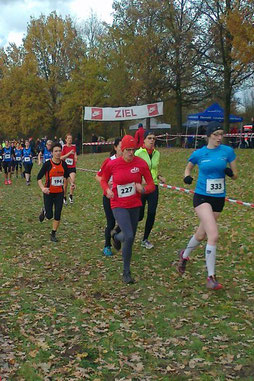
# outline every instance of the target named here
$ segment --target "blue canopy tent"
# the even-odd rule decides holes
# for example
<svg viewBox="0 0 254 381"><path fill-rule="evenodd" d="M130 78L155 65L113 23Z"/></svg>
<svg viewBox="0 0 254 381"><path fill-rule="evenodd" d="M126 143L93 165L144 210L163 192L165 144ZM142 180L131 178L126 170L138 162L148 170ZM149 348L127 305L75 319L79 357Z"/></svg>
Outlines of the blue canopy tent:
<svg viewBox="0 0 254 381"><path fill-rule="evenodd" d="M222 107L217 103L215 103L210 106L204 111L199 113L193 114L188 115L187 119L189 120L200 121L205 121L209 122L210 121L214 121L223 122L224 120L224 111ZM242 122L244 118L230 114L229 122L232 123Z"/></svg>
<svg viewBox="0 0 254 381"><path fill-rule="evenodd" d="M187 118L188 121L196 121L200 123L203 122L209 122L214 121L223 122L224 120L224 109L217 103L213 103L212 105L208 107L205 111L198 113L193 114L189 114ZM242 122L244 118L230 114L229 122L232 123ZM196 132L195 149L196 147L197 137L198 127L198 123L197 126Z"/></svg>

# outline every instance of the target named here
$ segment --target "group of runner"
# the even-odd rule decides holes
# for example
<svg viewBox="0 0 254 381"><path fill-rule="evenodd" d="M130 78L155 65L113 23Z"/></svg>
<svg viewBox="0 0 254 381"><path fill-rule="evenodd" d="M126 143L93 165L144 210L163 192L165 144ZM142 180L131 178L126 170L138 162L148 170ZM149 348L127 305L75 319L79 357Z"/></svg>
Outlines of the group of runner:
<svg viewBox="0 0 254 381"><path fill-rule="evenodd" d="M124 136L122 140L116 140L114 146L114 155L104 161L96 177L100 183L104 193L103 198L103 204L107 221L105 232L105 245L103 252L107 257L112 255L110 239L117 251L122 247L123 269L123 282L128 283L134 283L130 268L132 253L132 248L137 228L138 222L143 219L146 202L149 203L144 235L140 245L147 249L152 249L153 245L147 240L154 224L158 199L158 182L165 183L165 178L159 172L160 153L155 148L156 137L152 131L145 130L142 146L137 149L137 141L130 135ZM233 180L237 179L236 156L232 148L222 144L223 134L223 129L220 123L212 122L207 127L207 136L208 144L201 149L194 151L190 157L185 170L183 181L187 184L191 184L193 180L190 173L196 164L199 168L199 172L193 202L194 209L200 221L199 227L184 250L179 250L178 272L184 274L191 252L200 244L202 240L207 239L205 251L206 266L208 275L206 285L208 289L218 290L224 287L217 281L215 271L216 249L218 238L218 230L217 221L224 206L226 193L225 184L225 175L229 176ZM114 227L116 220L118 226Z"/></svg>
<svg viewBox="0 0 254 381"><path fill-rule="evenodd" d="M103 190L103 203L107 224L105 230L105 245L103 251L104 256L112 256L111 240L114 248L119 251L122 247L123 269L123 282L127 284L134 282L130 269L133 245L139 221L143 220L146 202L148 206L144 235L140 246L150 250L154 246L148 239L154 224L158 202L159 192L158 183L165 183L166 179L159 173L160 152L155 148L156 137L153 131L145 130L138 148L136 139L130 135L126 135L122 138L117 138L114 143L114 148L109 158L104 161L96 177ZM237 178L236 161L236 156L232 148L222 144L223 129L220 123L212 122L207 126L207 134L208 144L201 149L194 151L190 157L185 170L183 181L187 184L191 184L193 180L190 173L196 164L199 168L199 172L193 200L193 205L200 222L199 226L184 250L179 250L178 272L184 274L191 252L199 245L202 240L207 239L205 251L206 266L208 274L206 287L215 291L222 288L215 275L216 250L218 238L218 230L217 221L223 209L225 201L225 175L229 176L233 180ZM72 134L67 134L66 143L63 147L60 143L48 140L45 147L38 155L38 164L42 166L37 176L38 184L43 194L43 207L39 217L40 223L45 219L53 219L53 224L50 236L51 241L57 242L56 233L60 223L63 204L73 203L77 158L76 147L72 142ZM17 146L12 148L7 140L1 151L6 184L10 184L12 161L23 163L26 180L29 185L31 173L33 153L27 139L24 147ZM69 197L67 198L68 183L70 186ZM42 180L45 175L45 184Z"/></svg>
<svg viewBox="0 0 254 381"><path fill-rule="evenodd" d="M32 168L33 164L33 157L35 154L32 149L28 140L25 140L25 144L21 144L21 142L14 142L10 143L10 141L6 140L3 145L0 145L0 171L4 170L4 181L5 185L12 185L12 175L16 174L17 179L20 173L20 177L25 177L27 185L30 185L31 173Z"/></svg>
<svg viewBox="0 0 254 381"><path fill-rule="evenodd" d="M39 218L41 222L46 218L51 220L54 216L52 232L50 236L52 241L57 242L56 232L59 227L63 202L67 205L68 184L70 183L69 198L69 202L73 204L73 194L75 187L75 180L77 156L76 147L72 142L72 134L66 134L66 144L63 145L58 142L53 143L51 140L47 140L46 145L40 151L38 155L38 164L42 166L37 176L38 183L43 193L43 205ZM16 172L16 177L20 175L26 179L26 184L30 186L33 159L37 156L30 144L29 140L25 140L24 144L20 142L11 142L7 140L0 147L0 171L4 170L5 179L4 181L5 185L12 185L11 176ZM43 186L42 179L45 175L45 183Z"/></svg>

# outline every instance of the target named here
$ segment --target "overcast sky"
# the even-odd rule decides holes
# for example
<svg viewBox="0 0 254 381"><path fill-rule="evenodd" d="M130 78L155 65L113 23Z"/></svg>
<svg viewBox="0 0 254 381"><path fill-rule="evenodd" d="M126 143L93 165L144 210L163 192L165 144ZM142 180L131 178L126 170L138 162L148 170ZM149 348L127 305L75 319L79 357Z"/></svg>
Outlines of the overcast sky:
<svg viewBox="0 0 254 381"><path fill-rule="evenodd" d="M113 0L0 0L0 47L6 47L10 42L14 42L18 45L22 44L22 39L26 33L27 25L30 20L30 16L38 17L42 14L47 15L56 9L58 15L63 15L61 16L70 15L75 21L81 21L89 17L92 9L96 13L99 19L110 23L112 19L111 17Z"/></svg>

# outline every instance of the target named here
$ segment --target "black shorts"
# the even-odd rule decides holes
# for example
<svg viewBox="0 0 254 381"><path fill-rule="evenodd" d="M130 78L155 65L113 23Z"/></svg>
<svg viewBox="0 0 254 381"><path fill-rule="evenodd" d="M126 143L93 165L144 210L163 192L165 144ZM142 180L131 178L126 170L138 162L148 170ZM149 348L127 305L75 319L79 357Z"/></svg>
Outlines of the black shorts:
<svg viewBox="0 0 254 381"><path fill-rule="evenodd" d="M52 219L53 217L53 206L54 208L54 218L56 221L60 221L61 217L61 212L62 210L64 193L62 192L58 193L43 194L44 200L44 204L46 212L46 218L48 219Z"/></svg>
<svg viewBox="0 0 254 381"><path fill-rule="evenodd" d="M8 174L6 173L11 172L11 161L6 162L8 161L3 161L3 166L5 174Z"/></svg>
<svg viewBox="0 0 254 381"><path fill-rule="evenodd" d="M24 168L24 172L28 174L31 174L32 166L33 168L33 163L23 163Z"/></svg>
<svg viewBox="0 0 254 381"><path fill-rule="evenodd" d="M222 212L225 202L225 197L217 197L202 195L195 193L193 199L193 204L194 208L204 203L207 203L211 205L213 211L216 212Z"/></svg>
<svg viewBox="0 0 254 381"><path fill-rule="evenodd" d="M70 176L70 173L76 173L76 167L72 168L68 168L68 173Z"/></svg>

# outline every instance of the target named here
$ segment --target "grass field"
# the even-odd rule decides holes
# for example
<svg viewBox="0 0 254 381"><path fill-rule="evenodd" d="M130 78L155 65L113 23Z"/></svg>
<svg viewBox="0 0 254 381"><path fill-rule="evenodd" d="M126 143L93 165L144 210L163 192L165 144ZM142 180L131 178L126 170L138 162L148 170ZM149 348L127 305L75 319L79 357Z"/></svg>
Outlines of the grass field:
<svg viewBox="0 0 254 381"><path fill-rule="evenodd" d="M60 242L55 245L48 240L52 222L39 223L38 216L42 203L42 196L36 182L38 167L35 163L33 170L31 187L27 187L22 179L13 179L13 186L3 186L3 174L0 174L0 222L0 375L3 380L151 380L254 380L253 295L253 272L254 210L243 206L227 203L219 221L220 233L217 257L217 276L225 288L216 293L208 291L205 286L206 276L203 245L196 250L183 278L176 272L177 251L184 247L198 223L192 207L192 196L161 188L156 222L150 237L155 246L153 250L148 251L139 247L145 223L140 223L135 241L132 268L136 283L126 286L121 282L122 264L120 252L109 258L102 256L105 221L102 206L102 193L92 173L78 172L75 204L65 207L58 235ZM227 178L227 192L229 197L254 203L254 150L237 150L239 179L234 182ZM169 185L182 186L183 170L191 150L162 149L161 170ZM107 154L89 154L79 158L78 167L97 169Z"/></svg>

